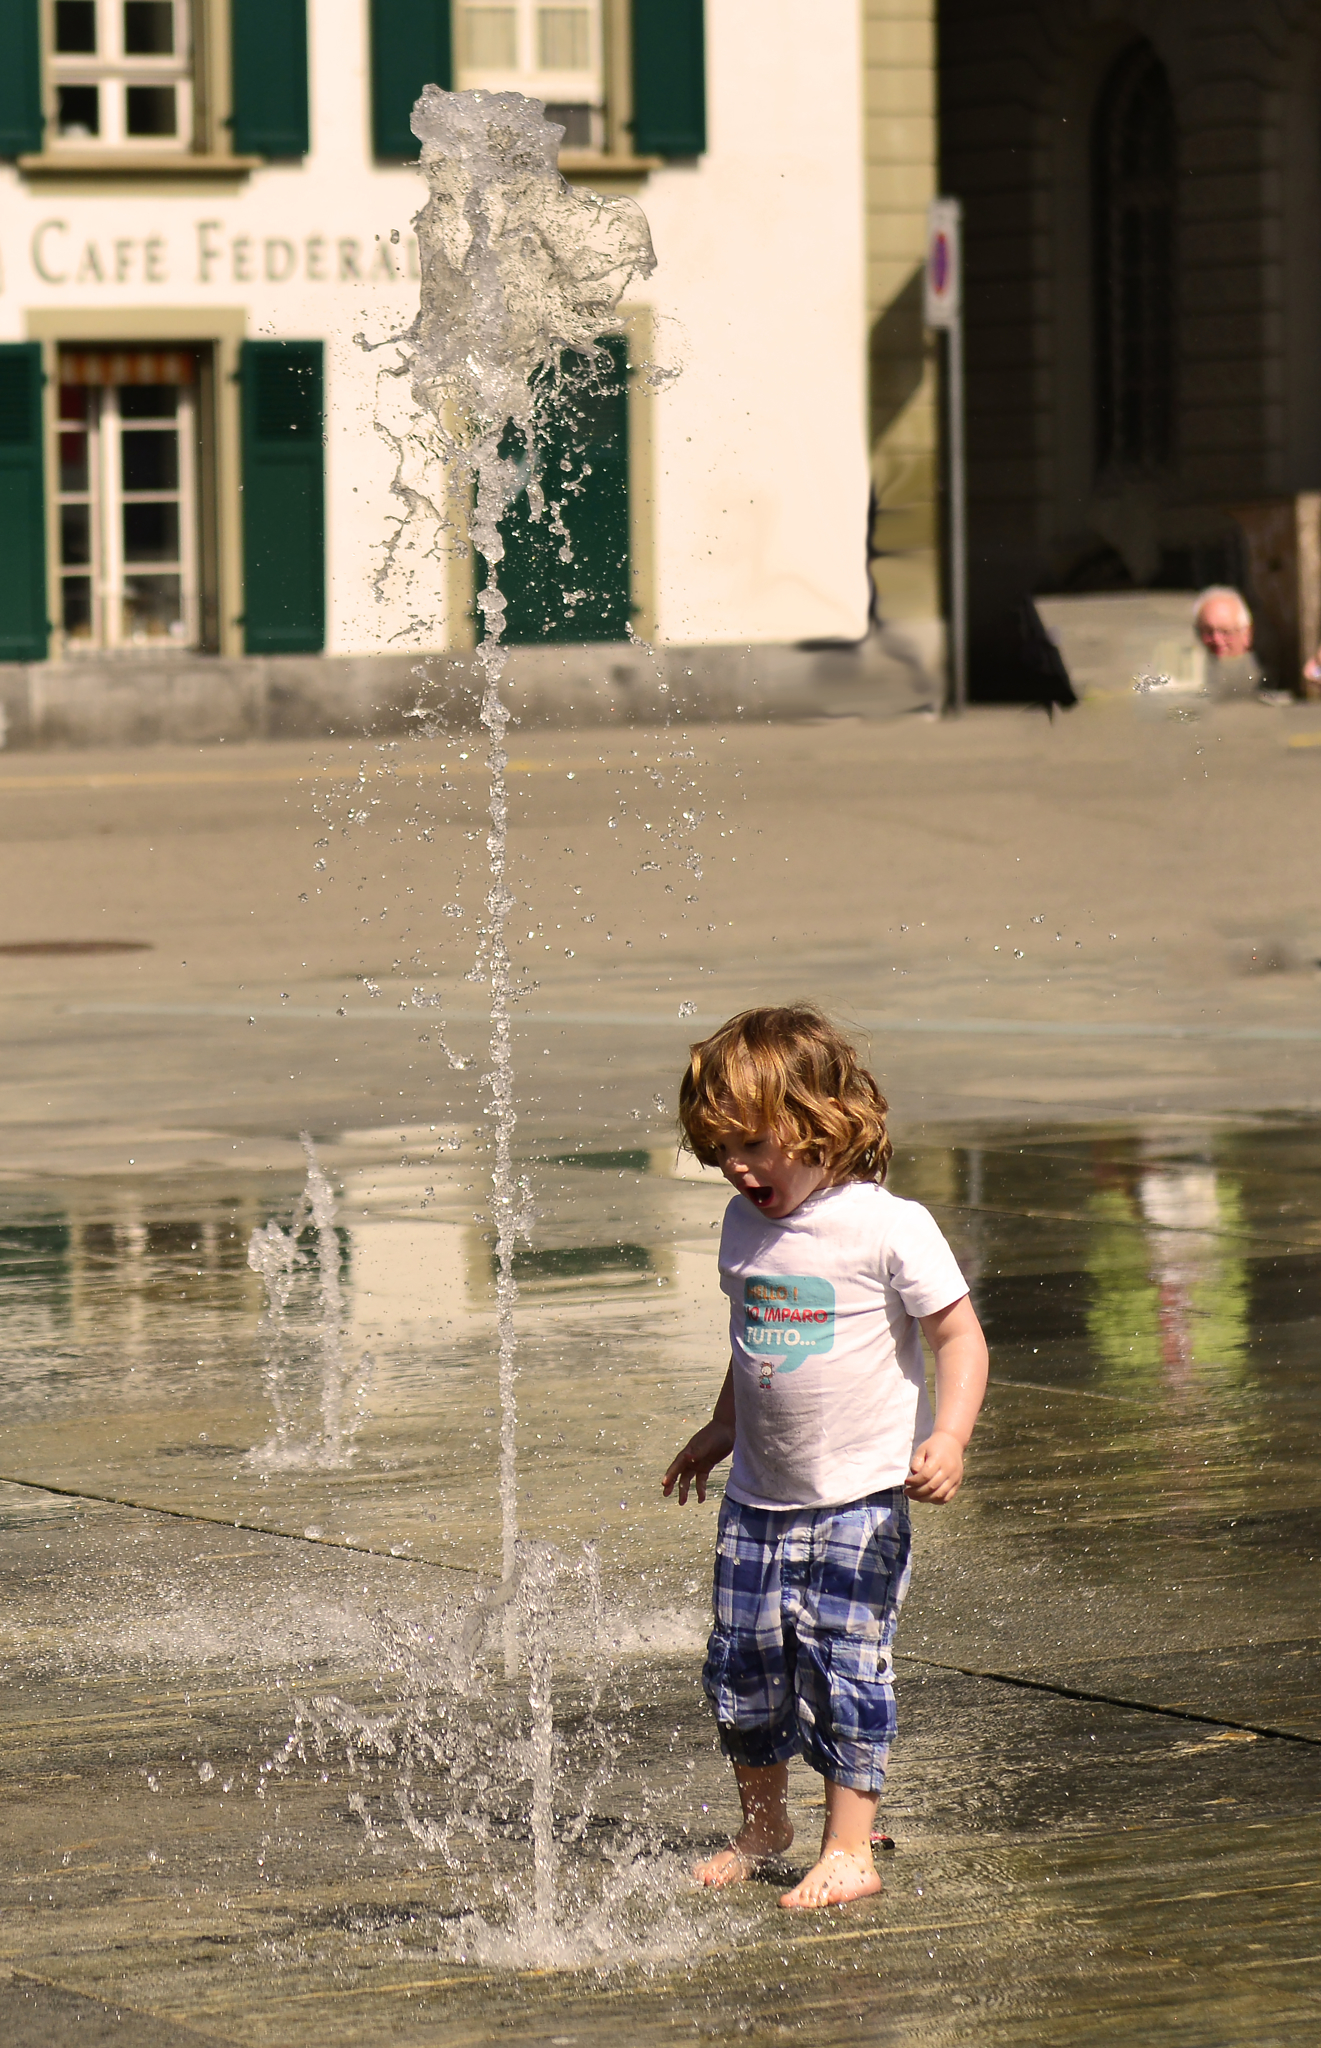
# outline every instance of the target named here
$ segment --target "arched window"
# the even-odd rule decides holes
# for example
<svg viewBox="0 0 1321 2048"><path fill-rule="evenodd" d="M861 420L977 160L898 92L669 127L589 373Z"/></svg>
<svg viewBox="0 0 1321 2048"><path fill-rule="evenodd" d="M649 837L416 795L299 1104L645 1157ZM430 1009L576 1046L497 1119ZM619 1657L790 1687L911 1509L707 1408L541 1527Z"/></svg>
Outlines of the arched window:
<svg viewBox="0 0 1321 2048"><path fill-rule="evenodd" d="M1174 235L1176 184L1176 140L1172 97L1165 69L1148 42L1132 45L1113 67L1098 101L1094 141L1097 343L1096 383L1098 464L1103 472L1154 471L1168 464L1172 450L1174 397Z"/></svg>

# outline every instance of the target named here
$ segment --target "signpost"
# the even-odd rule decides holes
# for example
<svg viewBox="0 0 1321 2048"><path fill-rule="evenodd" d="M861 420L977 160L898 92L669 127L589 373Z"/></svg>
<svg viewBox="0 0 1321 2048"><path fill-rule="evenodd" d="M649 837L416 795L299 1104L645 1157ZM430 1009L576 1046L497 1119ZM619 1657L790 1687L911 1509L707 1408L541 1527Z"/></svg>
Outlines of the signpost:
<svg viewBox="0 0 1321 2048"><path fill-rule="evenodd" d="M948 709L960 714L967 705L967 565L961 245L961 203L957 199L937 198L929 204L924 309L927 325L946 331L945 376L949 565L950 693Z"/></svg>

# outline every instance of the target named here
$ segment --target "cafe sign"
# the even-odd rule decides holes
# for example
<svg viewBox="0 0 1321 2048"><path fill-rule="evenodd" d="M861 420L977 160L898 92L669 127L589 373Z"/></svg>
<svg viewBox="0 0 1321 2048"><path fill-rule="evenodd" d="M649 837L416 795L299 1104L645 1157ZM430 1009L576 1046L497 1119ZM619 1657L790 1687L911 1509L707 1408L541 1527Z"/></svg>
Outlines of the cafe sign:
<svg viewBox="0 0 1321 2048"><path fill-rule="evenodd" d="M139 236L87 235L66 218L55 215L41 220L32 232L29 253L33 275L42 285L86 287L105 285L281 285L296 281L320 284L391 284L420 278L416 237L395 231L368 241L360 237L324 233L260 235L230 231L220 219L195 220L188 237L160 232Z"/></svg>

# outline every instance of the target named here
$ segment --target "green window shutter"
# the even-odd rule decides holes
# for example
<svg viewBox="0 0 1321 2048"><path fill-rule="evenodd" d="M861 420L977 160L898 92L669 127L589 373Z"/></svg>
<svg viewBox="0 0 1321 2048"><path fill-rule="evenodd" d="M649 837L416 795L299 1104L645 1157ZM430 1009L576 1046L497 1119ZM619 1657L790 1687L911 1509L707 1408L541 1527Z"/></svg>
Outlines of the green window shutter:
<svg viewBox="0 0 1321 2048"><path fill-rule="evenodd" d="M299 158L309 153L307 0L230 0L233 92L233 145L238 154L256 154L275 159Z"/></svg>
<svg viewBox="0 0 1321 2048"><path fill-rule="evenodd" d="M633 144L638 155L694 156L706 151L704 0L632 0L633 84L634 99Z"/></svg>
<svg viewBox="0 0 1321 2048"><path fill-rule="evenodd" d="M42 379L40 343L0 344L0 565L0 661L34 661L46 659L48 637L45 547Z"/></svg>
<svg viewBox="0 0 1321 2048"><path fill-rule="evenodd" d="M40 67L39 0L0 0L0 50L5 54L0 69L0 158L14 158L20 154L41 151L43 132Z"/></svg>
<svg viewBox="0 0 1321 2048"><path fill-rule="evenodd" d="M246 652L256 654L321 652L325 636L325 564L323 350L321 342L248 341L243 344L241 362L243 479L244 620Z"/></svg>
<svg viewBox="0 0 1321 2048"><path fill-rule="evenodd" d="M505 638L509 645L624 641L631 617L628 448L627 345L622 337L605 337L600 344L606 363L594 366L581 356L566 353L535 432L545 504L540 519L533 521L527 491L521 493L500 527L507 553L499 567L499 585L506 599ZM518 454L512 428L503 453ZM484 581L484 564L478 559L477 576Z"/></svg>
<svg viewBox="0 0 1321 2048"><path fill-rule="evenodd" d="M428 82L451 91L453 74L451 0L371 0L371 96L373 152L377 159L392 161L417 159L420 147L410 128L411 109Z"/></svg>

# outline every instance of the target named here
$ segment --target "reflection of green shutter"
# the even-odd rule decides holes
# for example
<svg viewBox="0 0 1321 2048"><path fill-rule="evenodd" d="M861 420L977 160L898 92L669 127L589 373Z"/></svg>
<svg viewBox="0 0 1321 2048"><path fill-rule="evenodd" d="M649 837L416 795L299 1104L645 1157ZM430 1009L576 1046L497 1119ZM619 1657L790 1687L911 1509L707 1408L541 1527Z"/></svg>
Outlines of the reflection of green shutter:
<svg viewBox="0 0 1321 2048"><path fill-rule="evenodd" d="M632 0L633 84L634 97L633 146L638 153L688 157L706 151L704 0Z"/></svg>
<svg viewBox="0 0 1321 2048"><path fill-rule="evenodd" d="M47 613L44 518L41 344L29 342L0 345L0 565L0 661L41 661L47 654Z"/></svg>
<svg viewBox="0 0 1321 2048"><path fill-rule="evenodd" d="M43 131L40 76L39 0L0 0L0 47L4 52L4 61L0 68L0 158L13 158L23 153L41 151Z"/></svg>
<svg viewBox="0 0 1321 2048"><path fill-rule="evenodd" d="M283 160L307 155L309 146L307 0L230 0L232 43L233 143L236 152Z"/></svg>
<svg viewBox="0 0 1321 2048"><path fill-rule="evenodd" d="M265 654L318 652L324 646L325 622L323 395L323 351L321 342L247 341L242 351L244 614L246 652Z"/></svg>
<svg viewBox="0 0 1321 2048"><path fill-rule="evenodd" d="M549 387L536 434L544 509L534 521L526 489L500 526L507 553L499 566L499 585L506 600L505 639L511 644L602 642L626 639L631 613L627 412L627 345L622 337L607 337L601 343L603 361L594 366L582 357L565 353L556 385ZM478 579L484 581L484 565L478 560Z"/></svg>
<svg viewBox="0 0 1321 2048"><path fill-rule="evenodd" d="M373 152L381 160L413 160L420 147L409 126L412 106L428 82L450 91L453 74L450 0L371 0L371 97Z"/></svg>

